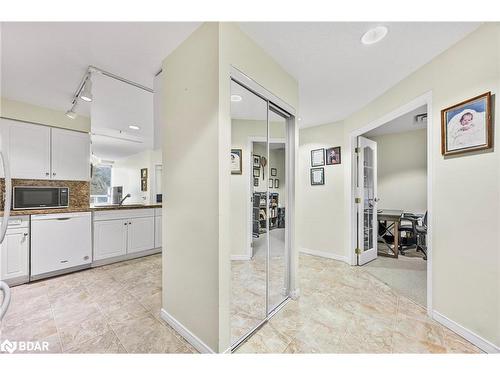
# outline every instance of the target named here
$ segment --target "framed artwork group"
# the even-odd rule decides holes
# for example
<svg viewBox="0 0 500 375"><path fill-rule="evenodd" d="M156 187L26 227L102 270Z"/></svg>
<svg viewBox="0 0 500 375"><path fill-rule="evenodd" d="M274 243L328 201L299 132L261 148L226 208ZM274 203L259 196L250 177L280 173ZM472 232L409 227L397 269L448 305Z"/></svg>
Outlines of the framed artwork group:
<svg viewBox="0 0 500 375"><path fill-rule="evenodd" d="M340 145L335 147L331 147L326 149L322 148L311 150L311 168L310 173L311 185L324 185L325 181L324 172L324 168L321 166L330 165L336 165L341 164L341 149Z"/></svg>

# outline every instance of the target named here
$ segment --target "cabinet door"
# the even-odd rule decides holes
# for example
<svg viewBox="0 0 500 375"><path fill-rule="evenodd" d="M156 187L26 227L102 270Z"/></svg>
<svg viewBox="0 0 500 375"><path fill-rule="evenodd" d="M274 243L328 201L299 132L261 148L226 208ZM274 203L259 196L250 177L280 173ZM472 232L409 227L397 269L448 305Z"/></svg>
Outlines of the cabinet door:
<svg viewBox="0 0 500 375"><path fill-rule="evenodd" d="M128 247L127 252L130 253L138 252L146 250L154 249L154 218L152 215L151 217L135 218L128 220Z"/></svg>
<svg viewBox="0 0 500 375"><path fill-rule="evenodd" d="M51 130L52 150L52 168L51 175L52 179L63 180L81 180L86 181L90 179L90 134L55 128Z"/></svg>
<svg viewBox="0 0 500 375"><path fill-rule="evenodd" d="M13 178L33 179L50 179L50 128L45 126L29 124L17 121L1 119L2 133L3 142L2 146L8 153L11 169L11 174Z"/></svg>
<svg viewBox="0 0 500 375"><path fill-rule="evenodd" d="M0 246L1 265L0 274L0 279L8 281L10 279L21 277L28 277L28 265L29 233L27 228L12 230L8 230L4 241Z"/></svg>
<svg viewBox="0 0 500 375"><path fill-rule="evenodd" d="M162 216L156 216L155 219L155 243L154 247L157 248L162 247Z"/></svg>
<svg viewBox="0 0 500 375"><path fill-rule="evenodd" d="M94 221L94 250L93 259L94 261L118 256L126 254L127 244L127 230L128 220L107 220L103 221Z"/></svg>

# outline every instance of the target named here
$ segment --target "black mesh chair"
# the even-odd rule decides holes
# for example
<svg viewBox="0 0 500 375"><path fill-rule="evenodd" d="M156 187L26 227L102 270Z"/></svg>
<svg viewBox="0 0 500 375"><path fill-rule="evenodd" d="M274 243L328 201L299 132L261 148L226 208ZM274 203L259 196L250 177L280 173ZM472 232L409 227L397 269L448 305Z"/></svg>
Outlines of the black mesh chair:
<svg viewBox="0 0 500 375"><path fill-rule="evenodd" d="M423 217L409 213L402 214L401 223L399 228L400 234L400 243L399 250L400 254L405 255L405 247L407 248L415 246L417 252L423 252L423 260L427 260L427 247L426 243L427 229L427 211Z"/></svg>

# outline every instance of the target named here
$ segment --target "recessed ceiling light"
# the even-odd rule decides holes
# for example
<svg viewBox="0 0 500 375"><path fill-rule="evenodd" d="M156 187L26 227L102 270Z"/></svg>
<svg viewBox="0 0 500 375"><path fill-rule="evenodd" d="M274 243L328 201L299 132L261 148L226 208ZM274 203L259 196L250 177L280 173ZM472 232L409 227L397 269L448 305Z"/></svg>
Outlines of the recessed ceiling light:
<svg viewBox="0 0 500 375"><path fill-rule="evenodd" d="M129 128L134 130L138 130L141 128L138 126L134 125L130 125Z"/></svg>
<svg viewBox="0 0 500 375"><path fill-rule="evenodd" d="M298 117L298 121L302 121L302 118L300 117Z"/></svg>
<svg viewBox="0 0 500 375"><path fill-rule="evenodd" d="M240 102L242 99L243 98L239 95L231 95L231 102Z"/></svg>
<svg viewBox="0 0 500 375"><path fill-rule="evenodd" d="M361 38L361 42L366 45L369 45L374 44L380 41L386 36L388 32L388 28L384 26L377 26L367 31Z"/></svg>

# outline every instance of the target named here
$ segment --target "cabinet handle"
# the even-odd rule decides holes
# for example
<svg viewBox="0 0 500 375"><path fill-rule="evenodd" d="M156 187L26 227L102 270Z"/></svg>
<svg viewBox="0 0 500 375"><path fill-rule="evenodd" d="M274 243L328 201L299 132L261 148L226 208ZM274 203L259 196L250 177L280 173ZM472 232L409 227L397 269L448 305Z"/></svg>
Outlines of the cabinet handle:
<svg viewBox="0 0 500 375"><path fill-rule="evenodd" d="M51 174L48 172L46 172L45 175L48 176Z"/></svg>
<svg viewBox="0 0 500 375"><path fill-rule="evenodd" d="M25 233L23 234L25 238L26 237L28 236L28 233Z"/></svg>
<svg viewBox="0 0 500 375"><path fill-rule="evenodd" d="M127 224L131 225L133 223L130 222Z"/></svg>
<svg viewBox="0 0 500 375"><path fill-rule="evenodd" d="M124 223L125 227L127 224L128 223Z"/></svg>
<svg viewBox="0 0 500 375"><path fill-rule="evenodd" d="M54 176L56 176L56 173L54 172L51 174Z"/></svg>

